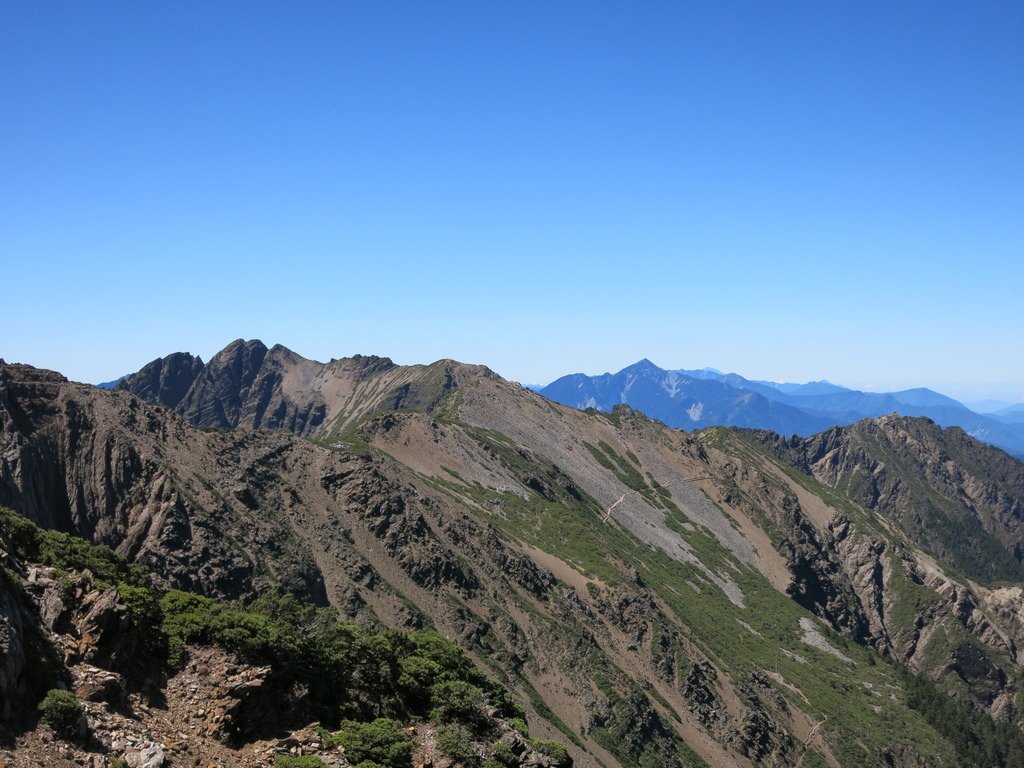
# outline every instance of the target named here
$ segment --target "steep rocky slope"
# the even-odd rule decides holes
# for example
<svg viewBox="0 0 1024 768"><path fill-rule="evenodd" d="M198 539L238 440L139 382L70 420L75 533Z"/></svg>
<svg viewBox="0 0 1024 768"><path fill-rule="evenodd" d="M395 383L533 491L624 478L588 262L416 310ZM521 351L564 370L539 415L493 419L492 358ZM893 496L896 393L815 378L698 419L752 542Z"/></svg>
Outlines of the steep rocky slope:
<svg viewBox="0 0 1024 768"><path fill-rule="evenodd" d="M781 552L789 552L790 569L797 577L789 592L838 630L925 674L947 692L964 695L1003 719L1021 721L1017 697L1020 687L1020 618L1022 591L1018 584L985 584L962 576L959 568L917 543L886 515L872 514L872 510L853 503L848 496L814 478L785 446L786 442L774 435L717 430L705 436L749 464L771 471L793 492L797 514L780 528L775 520L767 524ZM944 434L927 420L891 418L855 425L856 429L894 428L899 440L911 440L913 434ZM960 506L958 519L972 515L966 500ZM943 524L942 517L928 521L934 528ZM991 449L971 440L974 449L986 451ZM962 433L954 429L946 432L956 440ZM977 543L963 542L960 549L975 548ZM772 448L768 455L761 452L766 442ZM955 508L948 500L944 515ZM933 513L922 508L923 520Z"/></svg>
<svg viewBox="0 0 1024 768"><path fill-rule="evenodd" d="M216 596L250 596L278 585L361 619L406 627L432 625L458 642L528 702L531 726L541 735L565 739L578 765L877 765L968 765L956 743L914 706L897 663L922 671L939 685L1007 720L1017 720L1020 589L990 589L962 579L889 520L818 481L757 434L717 429L687 436L624 408L600 415L564 408L476 367L449 362L401 369L377 361L362 375L365 358L319 367L324 384L288 392L319 392L326 416L311 433L307 421L274 423L314 437L313 442L280 430L204 431L124 390L105 392L22 366L0 366L0 500L48 526L78 531L152 567L166 586L183 586ZM268 426L261 417L242 426Z"/></svg>
<svg viewBox="0 0 1024 768"><path fill-rule="evenodd" d="M156 360L120 381L119 388L175 410L197 427L286 429L302 436L339 434L360 418L374 412L407 409L428 409L460 382L476 376L494 375L481 366L468 366L444 360L429 366L397 366L387 358L361 355L325 363L307 359L278 344L268 349L262 342L238 340L228 345L204 365L199 358L180 352Z"/></svg>
<svg viewBox="0 0 1024 768"><path fill-rule="evenodd" d="M530 739L508 692L482 676L454 646L433 633L380 632L339 621L333 610L304 607L293 599L274 596L248 607L154 589L148 575L107 550L63 534L44 532L8 510L0 509L0 555L4 601L0 609L4 666L0 694L6 728L0 731L0 762L6 766L69 766L157 768L184 765L295 768L433 766L451 768L476 752L485 765L530 768L572 768L562 745Z"/></svg>
<svg viewBox="0 0 1024 768"><path fill-rule="evenodd" d="M998 449L979 443L957 428L943 430L929 420L890 416L832 429L810 438L782 442L774 435L764 435L765 442L783 458L863 507L877 510L897 522L910 538L943 559L955 564L967 577L983 581L1024 579L1024 465Z"/></svg>

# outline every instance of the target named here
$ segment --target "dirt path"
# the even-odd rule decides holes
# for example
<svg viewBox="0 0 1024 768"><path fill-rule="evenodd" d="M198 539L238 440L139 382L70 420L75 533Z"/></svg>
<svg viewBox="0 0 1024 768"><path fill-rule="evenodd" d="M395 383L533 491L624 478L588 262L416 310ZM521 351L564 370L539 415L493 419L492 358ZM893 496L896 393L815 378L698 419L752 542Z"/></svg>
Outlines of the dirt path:
<svg viewBox="0 0 1024 768"><path fill-rule="evenodd" d="M624 494L606 510L606 513L603 519L603 522L608 522L614 509L620 504L630 495L639 492L635 491L631 491Z"/></svg>

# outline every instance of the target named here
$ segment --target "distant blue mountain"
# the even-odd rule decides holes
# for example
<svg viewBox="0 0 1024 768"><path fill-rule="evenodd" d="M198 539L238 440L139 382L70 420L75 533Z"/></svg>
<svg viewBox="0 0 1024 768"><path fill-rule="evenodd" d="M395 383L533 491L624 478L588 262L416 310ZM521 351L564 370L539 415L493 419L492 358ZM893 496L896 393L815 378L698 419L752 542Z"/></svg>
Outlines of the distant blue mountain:
<svg viewBox="0 0 1024 768"><path fill-rule="evenodd" d="M991 414L1010 407L1011 403L1004 401L988 399L978 401L964 402L965 406L979 414Z"/></svg>
<svg viewBox="0 0 1024 768"><path fill-rule="evenodd" d="M104 389L112 389L116 388L127 375L126 376L122 376L112 381L99 383L95 385L97 388Z"/></svg>
<svg viewBox="0 0 1024 768"><path fill-rule="evenodd" d="M687 372L664 370L645 359L614 374L607 373L599 376L576 374L563 377L542 389L540 393L552 400L578 408L609 411L616 405L624 403L671 426L693 429L716 425L728 425L771 429L782 434L810 435L834 425L830 420L768 398L760 392L718 380L721 375L700 379Z"/></svg>
<svg viewBox="0 0 1024 768"><path fill-rule="evenodd" d="M1024 424L1024 403L1020 403L1011 405L996 412L988 414L988 416L1006 424Z"/></svg>
<svg viewBox="0 0 1024 768"><path fill-rule="evenodd" d="M827 381L818 381L801 384L791 383L784 383L762 382L771 386L785 394L803 396L832 394L852 391L847 388L835 385Z"/></svg>
<svg viewBox="0 0 1024 768"><path fill-rule="evenodd" d="M960 426L972 436L1024 457L1024 407L999 416L978 414L953 399L929 389L919 388L887 393L860 392L823 381L801 384L758 381L712 369L690 370L666 370L645 359L614 373L591 376L579 373L565 376L536 391L552 400L575 408L609 411L617 404L626 404L670 426L689 430L718 425L768 429L784 435L810 435L834 426L891 413L928 417L942 426Z"/></svg>

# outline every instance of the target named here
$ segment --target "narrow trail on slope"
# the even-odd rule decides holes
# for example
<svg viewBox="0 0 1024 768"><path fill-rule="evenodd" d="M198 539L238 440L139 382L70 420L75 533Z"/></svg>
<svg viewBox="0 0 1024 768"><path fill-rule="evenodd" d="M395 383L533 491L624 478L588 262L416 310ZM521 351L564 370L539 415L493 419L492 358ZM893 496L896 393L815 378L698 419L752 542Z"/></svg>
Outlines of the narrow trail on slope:
<svg viewBox="0 0 1024 768"><path fill-rule="evenodd" d="M606 513L603 519L603 522L608 522L613 510L626 499L626 497L632 493L638 493L635 491L625 493L605 511Z"/></svg>
<svg viewBox="0 0 1024 768"><path fill-rule="evenodd" d="M827 719L825 716L823 719L814 725L808 734L808 736L805 742L805 746L809 745L815 733L824 723Z"/></svg>
<svg viewBox="0 0 1024 768"><path fill-rule="evenodd" d="M625 493L607 509L602 522L608 522L614 509L618 506L629 496L633 494L639 494L639 491L633 490ZM667 485L662 487L669 489L674 485L681 483L694 483L703 479L710 479L710 476L705 475L694 478L678 478Z"/></svg>
<svg viewBox="0 0 1024 768"><path fill-rule="evenodd" d="M827 719L825 716L821 721L817 722L810 730L804 741L803 748L804 746L804 751L801 755L799 760L794 768L801 768L804 757L807 753L807 750L811 747L811 743L814 739L815 733Z"/></svg>

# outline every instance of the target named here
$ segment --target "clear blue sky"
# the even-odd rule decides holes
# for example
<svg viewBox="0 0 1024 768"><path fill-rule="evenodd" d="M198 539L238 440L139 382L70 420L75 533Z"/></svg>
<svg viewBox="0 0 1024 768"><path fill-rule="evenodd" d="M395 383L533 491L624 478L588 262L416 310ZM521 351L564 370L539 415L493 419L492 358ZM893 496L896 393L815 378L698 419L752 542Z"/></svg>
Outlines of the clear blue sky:
<svg viewBox="0 0 1024 768"><path fill-rule="evenodd" d="M6 0L0 4L0 261L3 303L0 357L57 369L80 381L112 378L176 349L208 356L235 337L260 338L320 359L363 353L385 354L403 363L450 357L487 364L512 379L541 383L565 372L615 370L645 355L664 367L716 367L762 378L831 380L862 387L930 385L960 396L1021 398L1024 385L1024 6L1019 2L386 3L368 2L49 2Z"/></svg>

